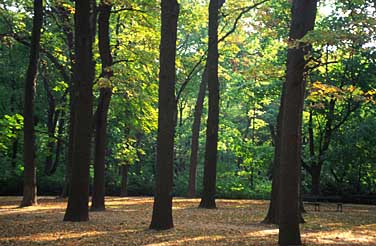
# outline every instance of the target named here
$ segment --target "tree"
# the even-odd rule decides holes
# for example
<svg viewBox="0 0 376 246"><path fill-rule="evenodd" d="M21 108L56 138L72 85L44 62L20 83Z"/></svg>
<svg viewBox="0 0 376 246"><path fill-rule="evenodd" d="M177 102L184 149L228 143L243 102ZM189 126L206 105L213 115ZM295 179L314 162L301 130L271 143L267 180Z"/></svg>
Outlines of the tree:
<svg viewBox="0 0 376 246"><path fill-rule="evenodd" d="M208 73L206 68L203 73L195 106L194 113L194 119L192 125L191 153L190 158L189 180L188 189L188 197L194 197L196 192L196 173L198 161L199 139L199 135L204 101L206 93L207 86L208 80Z"/></svg>
<svg viewBox="0 0 376 246"><path fill-rule="evenodd" d="M207 123L204 170L203 191L199 208L216 208L215 200L216 180L217 149L218 139L219 111L219 90L218 67L218 14L220 6L219 0L211 0L209 4L209 24L208 31L209 35L208 44L208 53L206 66L207 68L208 90L209 94L209 106Z"/></svg>
<svg viewBox="0 0 376 246"><path fill-rule="evenodd" d="M94 74L94 64L92 58L92 45L94 37L95 23L94 12L95 2L91 0L77 0L75 6L75 49L76 61L74 65L74 85L73 92L75 105L73 139L72 168L68 204L64 218L64 221L85 221L89 220L88 211L89 183L90 142L91 138L92 112L92 89Z"/></svg>
<svg viewBox="0 0 376 246"><path fill-rule="evenodd" d="M270 202L267 214L262 223L275 224L279 224L279 189L280 169L281 135L281 126L283 103L284 94L283 93L284 89L282 89L281 102L277 118L276 131L272 125L271 127L271 131L274 142L274 156L272 170L272 188Z"/></svg>
<svg viewBox="0 0 376 246"><path fill-rule="evenodd" d="M158 118L158 124L156 172L156 177L155 192L152 219L149 229L163 230L173 228L172 207L172 198L173 168L174 126L176 109L175 94L175 82L176 76L175 67L177 28L177 24L179 12L179 5L176 0L162 0L161 5L161 19L162 23L161 28L160 59L159 85Z"/></svg>
<svg viewBox="0 0 376 246"><path fill-rule="evenodd" d="M34 122L34 106L37 75L39 59L40 40L43 21L43 0L34 0L34 11L32 35L30 48L29 63L26 76L24 98L24 133L24 176L23 199L21 203L21 207L33 205L37 203L36 168L35 158L36 152Z"/></svg>
<svg viewBox="0 0 376 246"><path fill-rule="evenodd" d="M196 173L198 161L199 139L199 135L204 102L206 94L206 90L208 86L208 62L207 58L204 70L202 74L199 90L195 104L194 115L192 126L191 152L190 159L189 180L187 197L194 197L196 188ZM268 1L269 0L264 0L245 7L240 8L240 12L236 11L235 21L229 26L231 27L222 37L218 39L218 33L217 36L217 48L218 44L226 40L229 36L235 32L239 23L242 17L251 10ZM203 55L196 64L190 74L193 74L197 66L200 65L204 57ZM218 9L220 9L225 2L220 0ZM217 33L218 31L218 22L217 24ZM187 79L185 82L188 83ZM182 85L182 89L184 88ZM218 103L219 106L219 100ZM218 132L218 126L217 129Z"/></svg>
<svg viewBox="0 0 376 246"><path fill-rule="evenodd" d="M97 110L95 116L95 147L94 170L94 180L91 210L100 211L105 210L105 157L107 138L107 118L112 92L110 80L113 74L112 67L113 58L112 58L110 46L110 37L109 22L112 5L107 5L105 1L102 1L99 7L98 29L99 43L99 50L102 62L102 77L100 80L100 93Z"/></svg>
<svg viewBox="0 0 376 246"><path fill-rule="evenodd" d="M280 167L279 212L279 245L301 245L299 224L300 220L299 194L300 180L301 140L301 131L305 86L305 82L303 78L306 62L306 57L309 53L311 49L311 45L300 41L308 31L313 30L315 22L317 7L317 1L294 0L292 6L292 18L289 36L289 47L287 55L287 63L285 88L285 92L282 105L283 105L281 117L281 146Z"/></svg>

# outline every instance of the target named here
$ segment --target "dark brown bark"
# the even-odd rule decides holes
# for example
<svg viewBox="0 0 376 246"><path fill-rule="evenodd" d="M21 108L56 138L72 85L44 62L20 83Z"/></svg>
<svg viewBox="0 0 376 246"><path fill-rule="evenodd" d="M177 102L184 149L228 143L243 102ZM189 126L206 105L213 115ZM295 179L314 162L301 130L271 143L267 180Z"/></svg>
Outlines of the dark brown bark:
<svg viewBox="0 0 376 246"><path fill-rule="evenodd" d="M35 154L36 148L35 144L34 115L34 109L35 95L39 57L41 29L43 22L43 0L34 0L34 11L32 35L28 68L25 83L24 106L24 173L23 199L21 203L21 207L35 205L37 201L36 172Z"/></svg>
<svg viewBox="0 0 376 246"><path fill-rule="evenodd" d="M73 34L73 30L68 25L64 25L64 32L66 35L70 62L71 68L70 73L64 77L66 81L69 81L69 86L68 90L69 94L69 116L68 139L68 148L66 148L65 173L65 182L62 191L61 197L68 197L70 188L70 182L72 169L73 153L74 148L73 144L74 134L74 123L75 113L74 90L74 79L73 75L75 56ZM60 16L62 18L62 22L66 22L69 23L69 15L64 9Z"/></svg>
<svg viewBox="0 0 376 246"><path fill-rule="evenodd" d="M105 160L107 137L107 121L108 113L112 92L111 85L107 84L101 88L95 120L95 147L94 170L94 180L91 210L100 211L105 210ZM111 53L110 42L109 19L110 21L111 10L112 6L102 1L99 10L98 26L99 46L99 50L102 63L102 76L108 83L113 75L112 68L112 63L113 59Z"/></svg>
<svg viewBox="0 0 376 246"><path fill-rule="evenodd" d="M311 166L310 171L311 169L310 175L311 173L311 191L312 195L319 195L320 193L320 176L321 172L322 164L318 163L320 164L318 164Z"/></svg>
<svg viewBox="0 0 376 246"><path fill-rule="evenodd" d="M280 173L279 169L280 163L281 139L280 134L281 136L281 126L283 102L282 99L284 96L284 86L283 86L281 98L281 102L277 118L277 122L276 131L274 137L275 146L274 151L274 156L272 172L272 185L271 198L267 215L263 222L269 224L279 224L279 179Z"/></svg>
<svg viewBox="0 0 376 246"><path fill-rule="evenodd" d="M177 24L179 12L179 5L176 0L162 0L161 5L161 22L160 65L159 79L158 128L157 142L156 181L152 220L150 225L150 229L163 230L173 228L172 207L173 164L174 140L174 125L176 111L175 90L176 73L175 70L176 45L177 33Z"/></svg>
<svg viewBox="0 0 376 246"><path fill-rule="evenodd" d="M125 197L128 196L128 177L129 169L130 165L125 165L121 166L121 186L120 195L121 197Z"/></svg>
<svg viewBox="0 0 376 246"><path fill-rule="evenodd" d="M50 173L53 174L55 173L57 168L60 161L60 156L62 148L63 142L63 135L65 124L65 118L64 120L65 114L63 110L61 113L61 118L59 122L58 129L58 134L56 146L55 151L55 158L52 169L51 169Z"/></svg>
<svg viewBox="0 0 376 246"><path fill-rule="evenodd" d="M91 0L77 0L75 4L75 56L76 58L74 66L74 85L73 92L75 105L73 139L72 169L68 204L64 218L64 221L85 221L89 220L88 211L89 187L89 172L90 152L92 113L92 89L94 74L94 63L92 57L92 45L94 37L95 24L94 17L95 1Z"/></svg>
<svg viewBox="0 0 376 246"><path fill-rule="evenodd" d="M188 197L195 197L196 193L196 176L198 161L199 139L200 127L201 123L201 119L206 91L207 85L207 69L205 69L203 73L202 78L200 85L199 91L196 102L194 114L194 120L192 126L191 154L190 157L189 181L188 188L188 194L187 192Z"/></svg>
<svg viewBox="0 0 376 246"><path fill-rule="evenodd" d="M43 80L44 86L47 96L48 105L47 114L47 121L48 137L47 150L45 164L44 168L44 172L46 175L50 175L53 167L53 153L55 145L54 141L54 137L56 125L54 122L56 110L56 106L55 99L50 89L48 82L47 77L43 75Z"/></svg>
<svg viewBox="0 0 376 246"><path fill-rule="evenodd" d="M220 6L218 0L211 0L209 4L209 29L208 33L209 37L208 44L208 55L206 64L208 76L208 91L209 93L208 112L205 153L204 175L203 186L203 192L199 208L216 208L215 198L216 188L216 176L217 154L218 135L219 113L219 90L218 67L218 14Z"/></svg>
<svg viewBox="0 0 376 246"><path fill-rule="evenodd" d="M301 245L300 231L299 227L300 217L300 201L299 197L301 154L301 126L305 86L303 78L306 61L305 57L310 50L310 45L298 41L310 30L314 28L317 6L317 0L294 0L292 8L292 19L289 40L291 46L288 50L287 59L286 84L285 97L282 98L283 102L281 133L280 185L279 196L279 245L285 246L292 245Z"/></svg>

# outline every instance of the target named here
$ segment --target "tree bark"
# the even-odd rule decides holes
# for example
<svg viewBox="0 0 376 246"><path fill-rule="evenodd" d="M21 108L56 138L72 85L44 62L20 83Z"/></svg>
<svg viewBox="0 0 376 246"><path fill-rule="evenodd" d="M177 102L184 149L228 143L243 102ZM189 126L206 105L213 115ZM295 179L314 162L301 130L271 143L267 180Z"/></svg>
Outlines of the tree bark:
<svg viewBox="0 0 376 246"><path fill-rule="evenodd" d="M128 196L128 177L129 169L130 165L123 165L121 168L121 186L120 195L121 197L125 197Z"/></svg>
<svg viewBox="0 0 376 246"><path fill-rule="evenodd" d="M205 155L203 191L199 208L216 208L215 198L216 188L216 176L217 154L218 135L219 113L219 91L218 68L218 14L220 6L218 0L210 0L209 7L209 29L208 33L209 37L208 44L208 55L206 64L208 76L209 105L208 113L206 137Z"/></svg>
<svg viewBox="0 0 376 246"><path fill-rule="evenodd" d="M68 197L70 188L70 183L72 168L72 162L73 158L72 157L74 148L73 144L74 130L75 106L74 97L74 79L73 74L75 57L74 44L73 35L74 37L73 31L69 25L64 25L63 29L66 35L69 55L70 61L71 69L69 74L69 78L65 78L70 81L69 82L69 114L68 141L68 148L66 149L65 172L65 182L62 191L61 197ZM64 14L60 15L62 19L69 23L69 14L67 14L63 11Z"/></svg>
<svg viewBox="0 0 376 246"><path fill-rule="evenodd" d="M150 225L150 229L163 230L173 228L172 207L173 164L174 140L174 129L176 109L175 92L176 71L175 70L176 45L177 33L177 24L179 12L179 5L176 0L161 0L161 18L162 22L161 27L160 62L159 83L158 124L156 170L156 181L152 220Z"/></svg>
<svg viewBox="0 0 376 246"><path fill-rule="evenodd" d="M207 70L205 67L200 85L199 91L196 102L194 114L194 120L192 126L191 154L190 157L189 181L188 188L188 197L194 198L196 194L196 175L198 162L199 140L200 127L201 123L201 119L205 97L208 80L207 75Z"/></svg>
<svg viewBox="0 0 376 246"><path fill-rule="evenodd" d="M310 171L311 177L311 191L312 195L314 195L318 196L320 193L320 179L321 169L322 165L318 164L316 165L314 165L310 168L311 172Z"/></svg>
<svg viewBox="0 0 376 246"><path fill-rule="evenodd" d="M300 231L299 227L300 217L299 197L301 154L301 126L305 86L303 78L306 61L305 57L310 51L310 45L299 41L309 30L313 30L315 22L317 7L317 0L294 0L292 8L292 20L289 37L290 46L288 50L287 58L286 87L285 96L282 100L284 105L282 114L281 137L280 181L279 206L279 245L285 246L292 245L301 245Z"/></svg>
<svg viewBox="0 0 376 246"><path fill-rule="evenodd" d="M65 113L62 109L61 114L61 118L59 121L58 130L57 135L58 133L58 137L55 150L55 159L50 173L53 174L55 173L59 164L60 160L60 154L62 149L63 141L62 143L64 129L65 125L65 121L64 116L65 118Z"/></svg>
<svg viewBox="0 0 376 246"><path fill-rule="evenodd" d="M37 204L36 168L35 157L36 154L34 122L34 114L35 94L39 59L41 30L43 22L43 0L34 0L34 12L33 23L32 38L30 48L30 52L28 68L25 83L24 106L24 175L23 198L21 205L23 207Z"/></svg>
<svg viewBox="0 0 376 246"><path fill-rule="evenodd" d="M45 162L44 171L45 175L50 175L53 168L53 153L55 145L54 141L54 136L55 132L56 124L54 124L54 119L56 118L57 120L56 111L56 106L55 99L52 93L48 84L48 81L46 76L42 76L43 78L44 86L46 91L48 104L47 117L48 138L47 149L47 154Z"/></svg>
<svg viewBox="0 0 376 246"><path fill-rule="evenodd" d="M91 210L100 211L105 210L105 160L107 137L107 121L108 113L112 92L111 85L107 84L100 89L100 94L96 116L95 146L94 173L94 180L92 202ZM111 53L110 42L109 19L110 21L111 10L112 6L107 4L102 0L99 10L98 26L99 46L99 50L102 63L102 74L104 79L109 83L112 76L113 76L112 65L113 59Z"/></svg>
<svg viewBox="0 0 376 246"><path fill-rule="evenodd" d="M74 94L75 110L73 122L74 127L73 132L73 140L72 169L68 204L64 218L64 221L85 221L89 220L88 211L89 187L89 167L90 157L91 135L92 113L92 101L93 99L92 90L94 75L94 63L92 57L92 46L94 38L95 22L95 1L91 0L77 0L75 4L75 51L76 61L74 65Z"/></svg>
<svg viewBox="0 0 376 246"><path fill-rule="evenodd" d="M282 91L281 99L278 116L277 117L277 121L276 132L274 138L275 145L274 154L273 166L272 173L272 185L271 198L267 215L263 222L269 224L279 224L279 187L280 169L279 171L280 163L281 141L281 123L283 111L283 100L284 96L285 86L283 86Z"/></svg>

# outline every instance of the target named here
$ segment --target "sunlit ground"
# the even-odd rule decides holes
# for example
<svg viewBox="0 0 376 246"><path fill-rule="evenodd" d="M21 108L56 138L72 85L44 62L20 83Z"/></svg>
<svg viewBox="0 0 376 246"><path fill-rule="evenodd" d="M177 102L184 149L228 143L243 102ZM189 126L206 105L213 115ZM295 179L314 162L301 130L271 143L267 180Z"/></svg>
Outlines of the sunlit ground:
<svg viewBox="0 0 376 246"><path fill-rule="evenodd" d="M107 211L90 213L90 221L81 223L62 222L67 201L50 197L40 197L38 206L26 208L17 208L22 198L18 197L0 197L0 245L124 245L165 246L180 245L229 245L233 246L244 245L276 245L278 231L275 226L260 224L266 212L268 201L246 200L218 200L216 205L220 208L215 210L197 209L199 199L174 199L174 229L159 232L148 230L152 209L152 198L124 198L110 197L106 199ZM305 245L376 245L376 206L354 205L344 205L342 213L336 212L335 204L321 204L321 212L314 212L312 205L305 205L308 212L305 216L307 223L302 226L302 239Z"/></svg>

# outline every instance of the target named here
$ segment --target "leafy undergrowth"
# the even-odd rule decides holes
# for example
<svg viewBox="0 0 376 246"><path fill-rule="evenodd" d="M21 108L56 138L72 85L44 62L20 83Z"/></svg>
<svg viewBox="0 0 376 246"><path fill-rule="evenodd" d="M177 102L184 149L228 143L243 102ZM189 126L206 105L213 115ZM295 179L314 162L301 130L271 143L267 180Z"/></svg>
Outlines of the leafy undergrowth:
<svg viewBox="0 0 376 246"><path fill-rule="evenodd" d="M167 231L158 231L148 230L151 216L153 199L140 197L128 198L108 197L106 201L107 208L106 212L91 212L89 222L75 223L62 221L66 205L66 200L44 197L40 198L38 207L18 208L21 197L0 197L0 245L97 245L142 245L146 246L179 245L229 245L233 246L248 245L276 245L278 235L278 231L275 226L260 224L266 212L268 201L244 200L217 200L218 209L213 210L197 209L199 199L174 199L174 218L175 228ZM302 239L305 245L376 245L376 206L352 205L344 205L342 213L336 212L335 204L321 204L321 212L314 212L310 205L305 205L308 212L305 216L307 223L302 226Z"/></svg>

